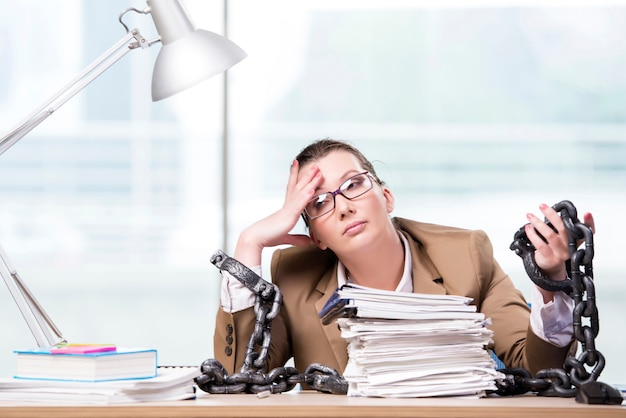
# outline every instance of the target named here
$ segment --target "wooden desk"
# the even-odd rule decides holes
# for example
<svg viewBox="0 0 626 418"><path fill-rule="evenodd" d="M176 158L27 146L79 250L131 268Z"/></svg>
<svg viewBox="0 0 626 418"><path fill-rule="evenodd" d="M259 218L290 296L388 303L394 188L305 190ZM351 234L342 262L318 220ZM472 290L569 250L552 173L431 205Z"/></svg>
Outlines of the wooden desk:
<svg viewBox="0 0 626 418"><path fill-rule="evenodd" d="M599 418L626 417L626 406L590 405L577 403L573 398L551 398L528 395L513 397L493 397L477 399L437 398L412 399L357 398L313 392L284 393L259 399L256 395L212 395L200 393L197 400L189 401L102 406L77 406L29 405L0 402L0 418L30 418L34 417L63 418L88 417L92 418L183 417L274 417L280 416L321 418L326 417L447 417L484 418L488 417L525 418L533 417L570 418Z"/></svg>

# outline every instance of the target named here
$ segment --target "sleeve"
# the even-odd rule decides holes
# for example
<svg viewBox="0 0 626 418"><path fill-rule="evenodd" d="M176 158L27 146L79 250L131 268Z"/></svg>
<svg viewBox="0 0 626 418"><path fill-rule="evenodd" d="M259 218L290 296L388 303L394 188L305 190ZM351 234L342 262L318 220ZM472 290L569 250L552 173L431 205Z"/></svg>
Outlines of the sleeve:
<svg viewBox="0 0 626 418"><path fill-rule="evenodd" d="M571 344L573 336L573 314L574 302L572 298L563 292L555 292L553 301L544 304L541 292L535 287L533 287L531 310L531 326L534 333L540 338L559 347L565 347Z"/></svg>
<svg viewBox="0 0 626 418"><path fill-rule="evenodd" d="M221 288L220 301L222 309L226 312L230 313L234 313L254 306L255 298L254 293L233 276L227 272L223 271L222 274ZM261 265L250 268L258 275L261 276Z"/></svg>
<svg viewBox="0 0 626 418"><path fill-rule="evenodd" d="M255 295L235 278L231 276L227 278L223 277L221 293L221 303L217 313L215 327L213 343L215 359L221 363L230 374L240 371L245 359L249 341L255 331L256 317L254 310ZM271 343L267 356L266 371L285 364L290 352L287 333L281 308L280 314L271 322ZM261 267L256 265L252 270L259 274ZM272 270L272 278L279 274ZM252 299L247 299L248 294L252 295ZM249 307L244 307L246 303L250 303ZM224 305L232 310L227 310Z"/></svg>
<svg viewBox="0 0 626 418"><path fill-rule="evenodd" d="M213 343L214 345L214 357L218 361L225 367L229 374L239 372L245 359L247 348L247 344L254 330L255 316L253 308L246 309L235 313L231 313L224 311L220 306L217 313Z"/></svg>
<svg viewBox="0 0 626 418"><path fill-rule="evenodd" d="M246 355L248 341L254 330L255 318L254 310L255 294L228 272L222 271L222 277L220 299L220 306L217 313L213 342L215 359L223 365L230 374L237 372L241 369ZM250 269L260 276L261 266L255 266Z"/></svg>

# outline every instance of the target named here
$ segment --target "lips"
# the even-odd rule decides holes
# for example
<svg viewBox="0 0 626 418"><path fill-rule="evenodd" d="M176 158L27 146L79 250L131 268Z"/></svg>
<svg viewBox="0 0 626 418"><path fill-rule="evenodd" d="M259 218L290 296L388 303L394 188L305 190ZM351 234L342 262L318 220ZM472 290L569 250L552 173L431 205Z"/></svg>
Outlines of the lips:
<svg viewBox="0 0 626 418"><path fill-rule="evenodd" d="M355 235L362 231L365 226L366 222L364 221L357 221L349 224L344 230L343 235L347 235L350 236Z"/></svg>

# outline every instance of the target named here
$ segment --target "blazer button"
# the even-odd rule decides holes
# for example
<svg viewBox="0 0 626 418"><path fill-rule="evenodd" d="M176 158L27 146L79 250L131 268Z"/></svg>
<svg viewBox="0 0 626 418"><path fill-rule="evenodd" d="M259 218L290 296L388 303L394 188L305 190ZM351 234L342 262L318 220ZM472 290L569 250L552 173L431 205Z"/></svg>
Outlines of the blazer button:
<svg viewBox="0 0 626 418"><path fill-rule="evenodd" d="M228 334L232 334L234 330L234 329L232 325L233 324L229 324L226 326L226 330Z"/></svg>
<svg viewBox="0 0 626 418"><path fill-rule="evenodd" d="M232 335L228 335L226 338L226 340L227 344L231 345L233 342L233 337Z"/></svg>
<svg viewBox="0 0 626 418"><path fill-rule="evenodd" d="M225 349L225 352L226 356L231 356L232 354L232 348L229 346L228 345Z"/></svg>

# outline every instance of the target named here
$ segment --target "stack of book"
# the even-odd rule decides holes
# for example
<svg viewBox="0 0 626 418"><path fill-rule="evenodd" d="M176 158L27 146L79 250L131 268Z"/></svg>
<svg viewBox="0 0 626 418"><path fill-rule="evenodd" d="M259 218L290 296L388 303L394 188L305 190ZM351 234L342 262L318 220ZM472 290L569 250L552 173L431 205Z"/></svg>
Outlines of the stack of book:
<svg viewBox="0 0 626 418"><path fill-rule="evenodd" d="M130 380L115 380L94 382L5 378L0 380L0 401L9 401L51 404L85 404L102 405L157 401L167 401L195 399L196 395L196 388L194 379L201 374L200 367L159 367L156 376L148 379Z"/></svg>
<svg viewBox="0 0 626 418"><path fill-rule="evenodd" d="M16 372L13 378L0 379L0 400L54 403L109 404L149 401L181 400L195 398L195 378L201 374L200 367L157 367L157 349L125 348L108 345L79 344L60 347L46 347L15 351L17 357Z"/></svg>
<svg viewBox="0 0 626 418"><path fill-rule="evenodd" d="M337 319L343 337L348 341L348 364L343 374L349 385L348 396L397 397L467 396L483 396L487 391L496 390L495 379L503 376L495 370L495 363L486 348L492 340L492 331L487 328L488 320L470 304L471 298L443 295L431 295L383 291L351 285L347 285L338 290L323 312L325 323Z"/></svg>
<svg viewBox="0 0 626 418"><path fill-rule="evenodd" d="M56 347L41 347L14 351L17 357L15 378L77 381L92 382L116 380L155 378L157 371L157 349L115 347L115 345L83 345L79 344Z"/></svg>

